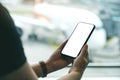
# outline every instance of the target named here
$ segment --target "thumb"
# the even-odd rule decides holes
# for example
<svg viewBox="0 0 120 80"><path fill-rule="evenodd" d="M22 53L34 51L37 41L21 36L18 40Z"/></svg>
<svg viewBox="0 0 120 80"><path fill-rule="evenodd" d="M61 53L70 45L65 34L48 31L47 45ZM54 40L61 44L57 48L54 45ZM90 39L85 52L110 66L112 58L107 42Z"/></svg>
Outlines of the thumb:
<svg viewBox="0 0 120 80"><path fill-rule="evenodd" d="M58 49L62 50L66 44L68 40L64 41L58 48Z"/></svg>

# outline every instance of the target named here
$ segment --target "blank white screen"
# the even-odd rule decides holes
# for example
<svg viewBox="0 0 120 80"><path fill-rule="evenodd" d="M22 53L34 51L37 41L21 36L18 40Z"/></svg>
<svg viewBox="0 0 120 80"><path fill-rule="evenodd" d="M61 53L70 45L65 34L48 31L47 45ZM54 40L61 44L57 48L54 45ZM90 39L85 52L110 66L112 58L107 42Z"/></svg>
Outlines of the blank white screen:
<svg viewBox="0 0 120 80"><path fill-rule="evenodd" d="M94 25L85 23L79 23L72 34L64 48L63 47L62 54L63 54L73 57L77 57L77 55L78 55L80 51L87 39L89 35L94 27Z"/></svg>

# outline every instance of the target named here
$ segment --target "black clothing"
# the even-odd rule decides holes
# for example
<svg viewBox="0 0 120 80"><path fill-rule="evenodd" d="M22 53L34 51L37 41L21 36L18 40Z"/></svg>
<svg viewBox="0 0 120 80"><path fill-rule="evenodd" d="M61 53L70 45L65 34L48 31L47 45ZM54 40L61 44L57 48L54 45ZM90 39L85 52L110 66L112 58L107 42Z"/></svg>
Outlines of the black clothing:
<svg viewBox="0 0 120 80"><path fill-rule="evenodd" d="M25 56L24 51L21 40L20 39L19 34L18 34L15 26L13 21L6 8L4 8L0 3L0 76L2 76L14 71L21 67L26 61L26 57Z"/></svg>

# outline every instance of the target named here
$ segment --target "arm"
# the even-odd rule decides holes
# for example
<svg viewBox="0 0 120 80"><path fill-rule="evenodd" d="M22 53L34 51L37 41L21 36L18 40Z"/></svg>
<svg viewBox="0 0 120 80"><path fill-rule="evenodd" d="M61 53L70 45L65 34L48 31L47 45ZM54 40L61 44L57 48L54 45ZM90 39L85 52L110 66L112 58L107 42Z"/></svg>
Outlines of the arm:
<svg viewBox="0 0 120 80"><path fill-rule="evenodd" d="M21 67L13 72L10 73L4 76L0 76L0 80L38 80L37 76L36 75L28 63L29 62L25 62ZM6 64L7 64L7 63L6 62Z"/></svg>
<svg viewBox="0 0 120 80"><path fill-rule="evenodd" d="M81 74L77 72L72 72L59 79L60 80L80 80L81 78L82 72Z"/></svg>
<svg viewBox="0 0 120 80"><path fill-rule="evenodd" d="M61 51L66 43L68 41L65 41L65 42L61 44L51 56L45 63L47 68L48 73L50 73L60 69L63 68L69 64L73 62L73 59L69 58L70 57L63 58L63 56L61 56ZM42 69L39 63L32 65L32 67L34 71L37 75L39 77L43 76L42 75Z"/></svg>

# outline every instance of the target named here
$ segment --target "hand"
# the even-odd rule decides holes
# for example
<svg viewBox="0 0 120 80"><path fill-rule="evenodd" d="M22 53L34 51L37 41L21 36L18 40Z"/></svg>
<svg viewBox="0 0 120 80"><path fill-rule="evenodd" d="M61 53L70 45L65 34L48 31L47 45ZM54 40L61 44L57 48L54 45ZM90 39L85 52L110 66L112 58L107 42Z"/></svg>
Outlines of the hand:
<svg viewBox="0 0 120 80"><path fill-rule="evenodd" d="M49 73L60 69L64 67L73 62L73 59L69 57L63 57L61 54L61 52L67 41L67 40L61 44L57 49L51 56L46 63L47 67L49 70L48 69Z"/></svg>
<svg viewBox="0 0 120 80"><path fill-rule="evenodd" d="M74 60L73 65L69 72L70 73L60 78L59 80L81 80L81 78L85 69L87 66L89 62L89 59L87 51L88 46L86 45L85 45L82 50L79 56Z"/></svg>
<svg viewBox="0 0 120 80"><path fill-rule="evenodd" d="M70 69L70 73L73 72L77 72L81 74L83 73L89 62L88 52L87 51L88 47L89 46L85 45L82 50L79 56L74 60L72 68Z"/></svg>

